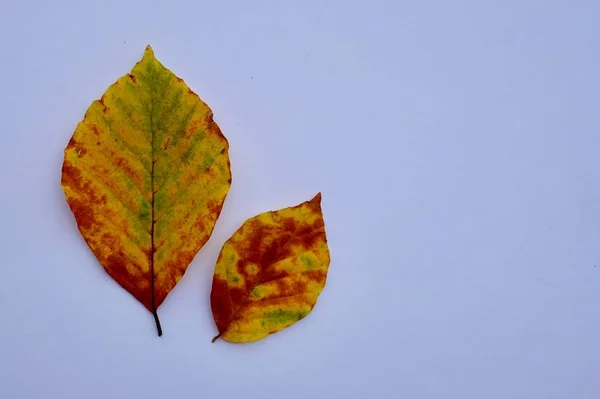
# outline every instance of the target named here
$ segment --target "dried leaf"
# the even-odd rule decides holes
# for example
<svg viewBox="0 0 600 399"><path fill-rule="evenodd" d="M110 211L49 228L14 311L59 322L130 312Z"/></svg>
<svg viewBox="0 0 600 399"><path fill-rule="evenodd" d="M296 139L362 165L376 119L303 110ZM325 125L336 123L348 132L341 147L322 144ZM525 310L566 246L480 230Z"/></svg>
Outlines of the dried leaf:
<svg viewBox="0 0 600 399"><path fill-rule="evenodd" d="M62 173L62 186L81 233L98 260L110 275L154 314L159 336L162 332L156 310L180 279L197 252L210 237L231 183L231 177L227 141L214 121L212 111L184 82L161 64L148 45L141 61L127 74L110 86L101 99L93 102L77 127L66 149Z"/></svg>
<svg viewBox="0 0 600 399"><path fill-rule="evenodd" d="M287 327L302 319L312 310L325 284L330 258L321 206L321 197L320 193L311 200L294 207L263 213L246 221L223 246L215 268L211 297L212 312L219 334L213 341L220 337L231 342L245 342L257 340Z"/></svg>

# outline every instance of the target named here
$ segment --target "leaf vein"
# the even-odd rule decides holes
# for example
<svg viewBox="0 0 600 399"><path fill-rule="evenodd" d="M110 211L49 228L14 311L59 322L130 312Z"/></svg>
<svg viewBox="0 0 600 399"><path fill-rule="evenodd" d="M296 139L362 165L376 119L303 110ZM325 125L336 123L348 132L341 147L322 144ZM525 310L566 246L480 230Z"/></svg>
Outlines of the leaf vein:
<svg viewBox="0 0 600 399"><path fill-rule="evenodd" d="M125 115L127 119L132 127L137 133L141 133L141 135L146 142L151 145L152 145L151 141L143 134L144 130L135 122L133 120L123 104L121 98L115 95L113 95L113 97L121 112L121 114Z"/></svg>
<svg viewBox="0 0 600 399"><path fill-rule="evenodd" d="M221 187L218 186L207 194L205 199L193 206L190 210L190 214L196 210L199 206L204 205L206 204L212 195L213 194L217 192ZM157 251L166 243L175 232L175 230L174 230L158 245L157 246ZM178 222L182 219L180 218L181 219L177 219L177 223Z"/></svg>
<svg viewBox="0 0 600 399"><path fill-rule="evenodd" d="M180 199L181 195L185 192L189 191L189 189L197 183L203 182L203 180L197 177L196 179L191 179L187 184L182 187L179 187L179 190L175 193L174 197L175 199L170 203L166 207L156 218L157 221L161 219L163 215L165 215ZM198 176L205 175L216 162L216 157L204 170L198 173ZM161 187L154 193L158 193L162 187Z"/></svg>
<svg viewBox="0 0 600 399"><path fill-rule="evenodd" d="M139 155L124 141L112 126L108 120L105 116L101 116L112 135L118 139L121 144L128 150L133 156L143 167L150 176L151 172L145 164L145 163Z"/></svg>
<svg viewBox="0 0 600 399"><path fill-rule="evenodd" d="M149 232L147 228L143 226L141 220L137 217L136 213L132 211L118 195L114 192L110 186L99 177L96 173L92 172L92 170L85 168L81 165L79 165L79 169L85 172L89 175L96 181L101 183L112 196L116 200L120 203L123 207L132 217L140 226L144 231ZM118 229L122 229L122 226L118 226Z"/></svg>
<svg viewBox="0 0 600 399"><path fill-rule="evenodd" d="M108 160L108 161L112 167L116 170L118 170L130 180L138 192L141 197L150 205L150 201L146 198L146 196L141 188L135 184L135 183L124 170L124 169L119 166L115 164L111 157L106 154L101 148L100 146L96 145L95 146L103 157Z"/></svg>

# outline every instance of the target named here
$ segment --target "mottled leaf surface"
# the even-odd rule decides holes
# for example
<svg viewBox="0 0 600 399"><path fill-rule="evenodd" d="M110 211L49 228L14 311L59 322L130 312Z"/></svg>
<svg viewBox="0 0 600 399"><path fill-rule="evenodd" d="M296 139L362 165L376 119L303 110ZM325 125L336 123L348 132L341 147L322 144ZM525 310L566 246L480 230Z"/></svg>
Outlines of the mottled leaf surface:
<svg viewBox="0 0 600 399"><path fill-rule="evenodd" d="M321 194L311 200L294 207L263 213L246 221L223 246L215 268L211 297L211 305L214 318L219 334L215 339L220 338L233 342L246 342L260 339L289 326L306 316L313 308L325 284L330 258L321 206Z"/></svg>
<svg viewBox="0 0 600 399"><path fill-rule="evenodd" d="M62 172L62 186L81 233L98 260L111 276L153 313L160 336L161 330L156 310L183 275L189 263L211 234L230 186L231 178L227 141L214 121L212 111L184 82L161 64L148 45L141 61L137 63L130 73L122 77L109 87L100 100L94 101L77 127L65 151Z"/></svg>

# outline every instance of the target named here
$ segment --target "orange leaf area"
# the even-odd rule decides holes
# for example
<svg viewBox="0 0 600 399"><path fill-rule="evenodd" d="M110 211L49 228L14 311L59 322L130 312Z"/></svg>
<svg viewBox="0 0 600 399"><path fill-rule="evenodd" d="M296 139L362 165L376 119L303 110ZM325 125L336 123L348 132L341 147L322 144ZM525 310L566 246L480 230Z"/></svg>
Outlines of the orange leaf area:
<svg viewBox="0 0 600 399"><path fill-rule="evenodd" d="M309 314L315 305L318 297L325 285L330 259L321 207L321 193L311 200L294 207L263 213L246 221L223 246L215 268L211 297L211 305L214 319L219 332L217 337L232 342L245 342L257 340L292 325Z"/></svg>

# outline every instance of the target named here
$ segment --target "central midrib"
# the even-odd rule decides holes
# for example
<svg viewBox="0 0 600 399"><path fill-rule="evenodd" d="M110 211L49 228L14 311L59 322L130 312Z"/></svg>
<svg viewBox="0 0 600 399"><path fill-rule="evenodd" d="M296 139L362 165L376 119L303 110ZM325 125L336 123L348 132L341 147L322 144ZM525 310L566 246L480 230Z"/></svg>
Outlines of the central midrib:
<svg viewBox="0 0 600 399"><path fill-rule="evenodd" d="M154 317L159 337L162 336L162 330L158 316L157 311L155 295L155 284L154 261L155 252L154 235L154 227L156 223L155 216L155 201L154 178L154 170L156 161L155 158L155 139L153 118L155 97L154 86L152 84L151 95L150 124L151 142L151 195L151 251L150 262L151 284L151 299L152 313Z"/></svg>

